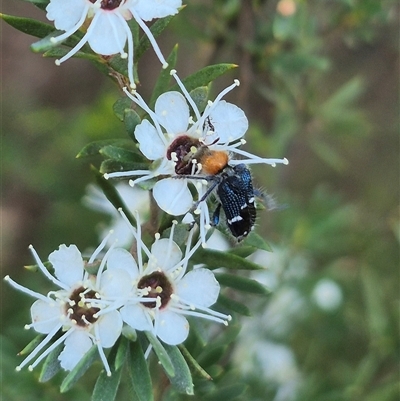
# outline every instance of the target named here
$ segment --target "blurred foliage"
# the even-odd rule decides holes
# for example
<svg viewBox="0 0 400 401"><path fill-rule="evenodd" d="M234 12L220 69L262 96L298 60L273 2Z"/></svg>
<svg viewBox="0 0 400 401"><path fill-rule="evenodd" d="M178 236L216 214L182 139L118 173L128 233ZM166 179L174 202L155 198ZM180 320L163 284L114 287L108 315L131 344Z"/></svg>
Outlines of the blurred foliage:
<svg viewBox="0 0 400 401"><path fill-rule="evenodd" d="M196 396L180 396L169 388L154 357L151 370L164 384L157 389L156 400L243 400L393 401L399 399L399 273L398 81L395 72L398 67L398 5L395 1L353 0L282 0L278 1L190 0L186 8L170 24L183 49L178 52L179 63L192 59L200 60L201 67L221 62L238 63L241 85L237 91L237 103L246 110L251 124L247 137L248 147L267 157L288 157L290 165L266 172L266 167L254 167L255 182L274 194L281 209L260 213L258 232L275 244L273 256L262 255L258 262L268 267L265 273L252 273L251 277L265 282L274 291L266 300L246 295L235 295L238 302L245 303L254 317L241 317L244 326L235 345L239 329L233 324L214 340L195 327L185 346L214 380L195 377ZM3 276L12 269L15 277L22 275L21 265L32 263L26 247L31 243L45 256L61 243L77 243L81 249L97 243L95 229L100 214L84 209L80 202L85 187L93 178L87 162L73 159L84 145L95 140L127 138L124 128L111 109L118 95L107 83L92 103L64 109L54 106L36 104L34 99L24 99L24 93L4 93L1 103L2 121L3 212L19 215L21 220L10 219L11 228L3 227L6 249L3 256ZM67 394L59 394L60 374L55 381L37 384L38 372L14 372L18 358L14 355L32 338L21 329L28 318L29 301L5 287L2 296L2 397L8 401L89 399L97 375L89 373ZM325 310L315 300L313 293L321 279L330 279L341 290L342 300L335 308ZM30 273L19 280L35 288L44 284ZM130 384L124 381L117 398L123 400L131 391Z"/></svg>

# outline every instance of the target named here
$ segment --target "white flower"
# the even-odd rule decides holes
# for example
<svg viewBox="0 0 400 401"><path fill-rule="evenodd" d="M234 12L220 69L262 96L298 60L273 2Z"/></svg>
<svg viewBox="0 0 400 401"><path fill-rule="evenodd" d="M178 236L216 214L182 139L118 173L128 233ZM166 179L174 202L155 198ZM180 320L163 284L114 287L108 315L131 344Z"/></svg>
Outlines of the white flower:
<svg viewBox="0 0 400 401"><path fill-rule="evenodd" d="M133 273L133 277L137 293L120 310L123 319L128 325L137 330L151 332L165 343L172 345L180 344L188 337L189 325L185 315L195 316L227 324L231 317L212 310L208 308L215 303L219 294L220 288L219 284L210 270L203 268L199 268L186 273L187 265L190 258L199 246L200 242L190 248L193 230L190 232L184 257L179 247L173 240L174 229L176 222L174 222L169 238L160 239L159 234L149 250L142 241L139 224L137 231L132 227L137 243L137 262L128 251L119 250L121 256L118 260L124 260L126 270L130 269ZM147 256L148 260L145 264L142 259L142 251Z"/></svg>
<svg viewBox="0 0 400 401"><path fill-rule="evenodd" d="M103 225L100 231L100 237L104 238L107 233L113 231L107 242L107 247L110 247L118 238L118 246L127 249L132 245L133 240L133 236L130 229L122 218L120 214L96 185L89 184L86 189L86 194L83 199L83 203L90 208L110 216L111 218L110 224L105 227ZM138 187L132 188L125 182L120 182L114 186L129 211L138 211L142 221L147 221L149 216L149 192Z"/></svg>
<svg viewBox="0 0 400 401"><path fill-rule="evenodd" d="M160 180L154 185L153 192L154 198L161 209L172 215L182 215L188 212L194 205L193 197L188 187L188 182L193 182L198 193L196 199L201 200L206 194L209 181L205 180L184 178L188 175L196 175L200 178L218 174L228 165L263 163L274 166L278 163L287 164L287 159L264 159L237 148L246 142L242 139L248 128L248 121L243 111L235 105L222 100L225 95L240 83L237 80L230 86L221 92L213 102L209 101L203 113L200 112L174 70L170 71L177 81L184 95L175 91L165 92L156 100L154 112L149 108L141 96L136 92L132 94L125 89L127 96L149 114L153 124L144 119L135 129L135 135L141 151L156 167L146 170L125 171L105 174L105 178L141 176L129 182L133 186L138 183L163 175L170 176ZM200 202L195 213L200 214L200 230L208 229L210 225L208 208L206 202ZM231 158L230 154L237 154L246 159L236 160ZM194 120L190 115L189 104L195 113Z"/></svg>
<svg viewBox="0 0 400 401"><path fill-rule="evenodd" d="M312 292L312 297L317 306L323 310L328 311L332 311L337 309L341 304L343 300L343 294L341 288L335 281L325 278L318 281L314 288Z"/></svg>
<svg viewBox="0 0 400 401"><path fill-rule="evenodd" d="M131 87L135 87L133 75L133 60L134 54L132 33L127 22L133 18L143 30L152 44L157 56L164 67L168 65L161 52L151 32L144 21L149 21L155 18L161 18L176 14L181 4L181 0L50 0L50 4L46 7L48 20L54 21L55 28L67 31L59 36L52 38L55 43L63 41L89 22L86 33L76 46L66 55L56 62L58 65L74 55L88 42L94 52L107 56L120 53L123 58L128 57L128 72ZM128 54L123 50L128 41Z"/></svg>
<svg viewBox="0 0 400 401"><path fill-rule="evenodd" d="M30 371L53 350L60 344L64 342L64 348L58 357L61 365L65 370L72 370L91 347L96 345L107 374L112 374L103 349L112 347L120 335L123 324L122 318L118 309L124 302L125 298L131 294L131 274L123 268L113 256L117 249L111 249L104 257L99 265L97 276L89 275L85 267L97 262L95 259L106 243L107 237L96 250L86 264L76 245L60 245L59 249L49 254L49 259L54 269L54 276L49 273L32 246L30 247L37 264L44 275L61 289L54 291L50 291L46 296L19 285L8 276L4 278L15 288L37 299L31 307L32 324L25 326L46 335L42 341L25 359L16 369L19 370L35 358L37 359L29 366ZM60 330L61 336L40 354ZM107 262L107 270L103 269Z"/></svg>

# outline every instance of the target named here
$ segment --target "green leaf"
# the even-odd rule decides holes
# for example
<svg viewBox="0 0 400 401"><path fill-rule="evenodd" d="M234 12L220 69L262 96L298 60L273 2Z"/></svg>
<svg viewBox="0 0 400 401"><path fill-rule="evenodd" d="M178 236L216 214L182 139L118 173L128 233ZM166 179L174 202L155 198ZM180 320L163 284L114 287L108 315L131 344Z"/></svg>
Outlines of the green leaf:
<svg viewBox="0 0 400 401"><path fill-rule="evenodd" d="M149 332L145 332L145 333L155 352L166 373L169 377L173 377L175 374L175 370L171 360L165 349L161 343L153 334Z"/></svg>
<svg viewBox="0 0 400 401"><path fill-rule="evenodd" d="M33 4L39 8L43 10L45 10L50 1L51 0L23 0L25 1Z"/></svg>
<svg viewBox="0 0 400 401"><path fill-rule="evenodd" d="M120 370L113 371L111 376L107 376L107 373L103 370L100 374L96 382L93 392L91 400L94 401L114 401L117 393L121 378L122 369L118 369Z"/></svg>
<svg viewBox="0 0 400 401"><path fill-rule="evenodd" d="M113 105L113 111L120 121L122 122L124 121L125 111L132 108L132 101L128 96L124 96L117 99L117 100Z"/></svg>
<svg viewBox="0 0 400 401"><path fill-rule="evenodd" d="M46 382L56 375L61 368L60 362L58 358L63 349L64 345L65 344L61 343L47 356L43 365L39 378L39 382Z"/></svg>
<svg viewBox="0 0 400 401"><path fill-rule="evenodd" d="M82 51L82 50L88 49L89 52L89 48L85 45L82 49L81 51L79 51L72 56L76 58L87 59L96 63L96 64L100 64L99 61L101 59L99 55ZM71 50L60 47L56 47L47 51L43 54L43 57L46 57L61 58L67 54Z"/></svg>
<svg viewBox="0 0 400 401"><path fill-rule="evenodd" d="M137 142L137 141L134 134L137 124L138 126L141 122L141 118L135 110L131 109L125 109L124 114L124 120L125 128L128 134L133 141Z"/></svg>
<svg viewBox="0 0 400 401"><path fill-rule="evenodd" d="M104 147L112 145L120 147L132 148L132 141L128 140L118 139L108 139L110 140L105 140L95 141L88 144L77 154L76 158L80 158L84 157L97 155L101 153L100 152Z"/></svg>
<svg viewBox="0 0 400 401"><path fill-rule="evenodd" d="M142 155L137 152L124 148L112 145L109 145L102 148L99 152L103 157L109 158L119 162L124 163L141 162L144 160Z"/></svg>
<svg viewBox="0 0 400 401"><path fill-rule="evenodd" d="M189 365L191 366L192 370L200 376L207 380L212 380L212 378L200 365L197 361L189 352L185 346L181 344L181 345L178 346L186 360L187 360Z"/></svg>
<svg viewBox="0 0 400 401"><path fill-rule="evenodd" d="M0 13L0 17L7 23L16 29L22 32L39 38L43 38L55 31L55 28L51 25L32 19L28 18L12 16Z"/></svg>
<svg viewBox="0 0 400 401"><path fill-rule="evenodd" d="M251 279L244 277L230 274L220 273L214 275L220 284L241 291L261 295L269 295L270 291L256 280Z"/></svg>
<svg viewBox="0 0 400 401"><path fill-rule="evenodd" d="M56 43L52 42L51 39L58 36L63 33L63 31L55 30L48 35L38 41L33 43L30 47L33 52L38 53L45 52L50 50L60 45L60 42ZM73 47L79 42L80 38L76 35L72 35L65 40L61 43L69 47Z"/></svg>
<svg viewBox="0 0 400 401"><path fill-rule="evenodd" d="M247 246L251 246L257 249L264 250L268 252L273 252L272 247L265 241L263 237L262 237L258 234L256 232L252 231L245 239L242 243Z"/></svg>
<svg viewBox="0 0 400 401"><path fill-rule="evenodd" d="M114 366L115 364L115 370L119 370L124 364L127 357L129 343L126 337L121 336L119 342L117 352L115 357L115 361Z"/></svg>
<svg viewBox="0 0 400 401"><path fill-rule="evenodd" d="M149 102L149 106L152 110L154 107L154 105L157 99L160 95L168 90L170 83L171 78L170 71L176 67L178 46L176 44L170 54L166 60L168 63L168 68L162 70L157 80Z"/></svg>
<svg viewBox="0 0 400 401"><path fill-rule="evenodd" d="M128 359L129 368L128 369L129 378L130 378L132 386L139 400L140 401L153 401L153 397L152 384L151 379L146 360L144 356L143 350L138 340L130 343L130 351Z"/></svg>
<svg viewBox="0 0 400 401"><path fill-rule="evenodd" d="M169 16L167 17L158 19L150 28L150 30L154 38L157 38L168 25L171 21L174 16ZM140 40L135 52L135 60L139 60L145 51L149 49L151 46L151 44L147 36L143 35Z"/></svg>
<svg viewBox="0 0 400 401"><path fill-rule="evenodd" d="M96 181L97 183L103 191L106 197L116 209L122 208L123 211L131 223L136 226L136 221L123 201L115 187L109 182L111 181L106 180L103 176L96 168L92 166L91 169L95 175Z"/></svg>
<svg viewBox="0 0 400 401"><path fill-rule="evenodd" d="M230 310L238 313L245 316L251 316L251 312L247 306L237 301L235 301L221 294L220 294L218 298L218 303L226 308Z"/></svg>
<svg viewBox="0 0 400 401"><path fill-rule="evenodd" d="M225 354L227 350L227 345L212 346L212 345L208 347L204 349L204 351L199 358L198 362L203 366L206 368L218 363Z"/></svg>
<svg viewBox="0 0 400 401"><path fill-rule="evenodd" d="M192 377L188 366L184 358L179 350L177 346L173 346L165 344L164 347L169 356L174 367L175 372L175 376L168 376L173 387L180 393L190 395L194 395Z"/></svg>
<svg viewBox="0 0 400 401"><path fill-rule="evenodd" d="M94 344L78 363L73 370L70 371L61 384L60 388L60 392L63 393L67 392L83 375L89 368L98 357L98 353L97 346Z"/></svg>
<svg viewBox="0 0 400 401"><path fill-rule="evenodd" d="M224 387L212 392L209 394L203 396L204 401L215 401L228 400L232 400L240 396L244 393L247 388L246 384L240 383L236 383L238 384L233 384L229 386Z"/></svg>
<svg viewBox="0 0 400 401"><path fill-rule="evenodd" d="M211 82L220 76L233 69L238 66L235 64L222 63L220 64L212 65L205 67L184 79L183 78L183 82L186 88L189 92L199 87L207 86ZM179 90L179 87L176 83L171 90Z"/></svg>
<svg viewBox="0 0 400 401"><path fill-rule="evenodd" d="M101 174L103 174L120 171L146 170L150 167L148 163L132 162L126 162L122 163L119 161L112 159L106 159L101 163L100 170ZM151 182L148 180L142 183L141 182L141 187ZM150 188L155 184L153 184L148 187ZM129 177L124 178L128 179Z"/></svg>
<svg viewBox="0 0 400 401"><path fill-rule="evenodd" d="M40 335L37 336L26 345L18 354L18 355L22 356L27 354L33 351L40 343L44 338L45 336L40 334Z"/></svg>
<svg viewBox="0 0 400 401"><path fill-rule="evenodd" d="M192 261L195 263L207 265L211 270L218 268L223 267L230 269L251 270L262 270L263 267L239 256L232 254L215 250L209 249L199 248L196 252L192 257Z"/></svg>
<svg viewBox="0 0 400 401"><path fill-rule="evenodd" d="M209 92L209 90L208 86L201 86L190 91L190 95L197 107L197 108L201 114L204 110L207 104Z"/></svg>
<svg viewBox="0 0 400 401"><path fill-rule="evenodd" d="M242 244L242 246L234 248L228 250L229 253L245 258L249 256L255 252L256 250L257 249L252 246L243 246Z"/></svg>

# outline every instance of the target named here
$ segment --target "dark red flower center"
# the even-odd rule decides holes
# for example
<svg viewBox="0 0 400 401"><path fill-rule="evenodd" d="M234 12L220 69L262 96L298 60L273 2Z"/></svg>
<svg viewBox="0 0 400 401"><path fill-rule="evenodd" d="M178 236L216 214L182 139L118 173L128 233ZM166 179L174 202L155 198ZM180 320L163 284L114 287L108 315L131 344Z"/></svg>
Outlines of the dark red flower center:
<svg viewBox="0 0 400 401"><path fill-rule="evenodd" d="M138 286L139 289L148 289L148 294L144 297L157 299L159 297L161 303L160 310L167 305L173 292L172 286L170 282L163 272L154 272L149 275L145 276L139 281ZM142 302L143 305L149 308L156 308L156 302Z"/></svg>
<svg viewBox="0 0 400 401"><path fill-rule="evenodd" d="M101 8L104 10L113 10L119 7L122 1L123 0L102 0L100 3ZM97 1L95 0L90 0L93 4Z"/></svg>
<svg viewBox="0 0 400 401"><path fill-rule="evenodd" d="M71 320L75 320L78 326L85 327L90 323L94 323L98 318L93 316L101 309L92 306L93 300L97 301L96 292L92 290L88 290L83 287L79 287L78 289L74 290L70 297L70 303L66 305L67 312Z"/></svg>

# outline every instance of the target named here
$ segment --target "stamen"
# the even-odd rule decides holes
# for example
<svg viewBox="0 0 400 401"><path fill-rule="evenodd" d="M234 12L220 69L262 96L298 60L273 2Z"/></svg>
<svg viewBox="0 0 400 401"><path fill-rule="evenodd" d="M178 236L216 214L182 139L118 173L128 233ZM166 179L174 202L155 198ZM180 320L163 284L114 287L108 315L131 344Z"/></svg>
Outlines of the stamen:
<svg viewBox="0 0 400 401"><path fill-rule="evenodd" d="M95 250L90 258L88 262L88 264L92 264L98 255L103 249L106 245L108 240L113 233L115 231L111 230L109 232L99 245Z"/></svg>
<svg viewBox="0 0 400 401"><path fill-rule="evenodd" d="M95 333L96 343L100 357L102 361L107 374L107 376L111 376L111 371L106 357L102 346L100 342L99 326L98 325L94 325L94 329Z"/></svg>
<svg viewBox="0 0 400 401"><path fill-rule="evenodd" d="M50 41L55 44L62 41L67 38L73 34L82 26L86 19L90 6L90 4L87 4L84 8L81 16L78 22L71 29L60 35L56 37L52 37L51 36Z"/></svg>
<svg viewBox="0 0 400 401"><path fill-rule="evenodd" d="M60 323L59 325L55 326L46 336L38 346L21 362L19 366L17 366L17 370L21 370L22 366L23 367L35 357L50 341L62 326Z"/></svg>
<svg viewBox="0 0 400 401"><path fill-rule="evenodd" d="M91 23L86 33L83 37L74 48L70 50L67 54L60 59L56 60L54 64L59 65L77 53L85 44L89 39L90 35L91 35L100 16L100 13L96 13L93 18Z"/></svg>
<svg viewBox="0 0 400 401"><path fill-rule="evenodd" d="M135 9L132 6L129 10L138 24L142 29L146 35L150 42L156 54L162 65L163 69L166 69L168 66L168 64L161 52L161 51L153 35L148 27L136 13Z"/></svg>
<svg viewBox="0 0 400 401"><path fill-rule="evenodd" d="M197 121L199 121L201 116L199 111L195 103L186 88L183 83L178 76L175 69L171 69L170 75L172 75L176 81L182 92L185 96L188 102L192 108L196 116Z"/></svg>
<svg viewBox="0 0 400 401"><path fill-rule="evenodd" d="M32 245L28 245L30 246L28 247L31 251L33 255L35 260L43 274L51 281L57 285L61 288L62 288L68 291L69 287L51 275L48 271L39 257L36 251Z"/></svg>
<svg viewBox="0 0 400 401"><path fill-rule="evenodd" d="M129 56L128 61L128 77L130 82L130 86L133 91L136 87L136 85L134 81L133 71L134 67L134 44L133 40L132 33L125 19L118 13L116 13L117 16L121 22L123 26L127 36L128 48L128 54L125 53L126 56ZM123 57L122 52L121 54L121 58L125 58L127 57ZM115 33L115 35L117 41L117 36Z"/></svg>
<svg viewBox="0 0 400 401"><path fill-rule="evenodd" d="M47 303L49 302L49 299L45 296L41 294L31 290L19 284L9 277L9 275L6 275L3 279L16 289L29 295L33 297L41 300Z"/></svg>

